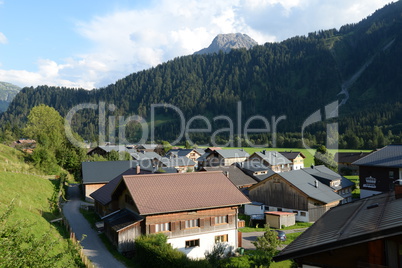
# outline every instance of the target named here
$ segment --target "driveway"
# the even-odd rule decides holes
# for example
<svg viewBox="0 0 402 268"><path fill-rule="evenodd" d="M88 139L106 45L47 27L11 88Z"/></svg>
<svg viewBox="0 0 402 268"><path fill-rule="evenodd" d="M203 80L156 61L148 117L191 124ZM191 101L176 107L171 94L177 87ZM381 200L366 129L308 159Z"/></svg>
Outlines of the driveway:
<svg viewBox="0 0 402 268"><path fill-rule="evenodd" d="M111 268L109 267L118 268L124 268L125 266L114 258L112 254L108 251L99 237L97 232L91 228L90 224L87 221L79 211L79 209L81 204L79 184L75 185L69 185L68 192L69 200L63 207L63 212L78 240L82 240L81 239L84 234L85 238L80 242L83 247L84 254L90 259L95 266L100 268L104 267Z"/></svg>
<svg viewBox="0 0 402 268"><path fill-rule="evenodd" d="M249 233L244 232L243 234L242 232L242 247L246 249L255 249L255 247L252 243L252 242L257 240L257 238L263 236L264 232L247 232ZM284 230L285 234L299 232L303 232L308 228L302 228L298 229Z"/></svg>

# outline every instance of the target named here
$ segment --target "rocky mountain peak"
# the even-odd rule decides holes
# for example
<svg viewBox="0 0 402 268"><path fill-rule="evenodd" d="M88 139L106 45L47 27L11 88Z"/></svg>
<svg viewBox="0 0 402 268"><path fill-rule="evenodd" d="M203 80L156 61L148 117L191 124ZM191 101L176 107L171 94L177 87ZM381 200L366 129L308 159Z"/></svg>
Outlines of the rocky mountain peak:
<svg viewBox="0 0 402 268"><path fill-rule="evenodd" d="M227 53L232 49L244 48L249 49L258 44L258 43L246 34L236 33L232 33L228 34L220 34L215 37L210 46L194 53L195 54L206 54L217 53L221 50L226 53Z"/></svg>

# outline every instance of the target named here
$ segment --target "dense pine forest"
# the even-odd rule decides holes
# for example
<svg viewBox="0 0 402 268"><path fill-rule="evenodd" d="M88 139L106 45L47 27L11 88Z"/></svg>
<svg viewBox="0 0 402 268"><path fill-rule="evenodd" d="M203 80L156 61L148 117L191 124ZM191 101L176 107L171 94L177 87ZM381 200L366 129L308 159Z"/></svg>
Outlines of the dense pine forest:
<svg viewBox="0 0 402 268"><path fill-rule="evenodd" d="M241 118L242 122L255 115L261 115L269 120L274 117L287 116L277 125L277 147L301 147L301 130L303 122L314 112L337 100L340 104L339 117L335 120L339 125L339 143L341 148L366 149L379 147L389 143L398 143L402 142L402 49L402 1L383 7L359 23L346 25L338 29L322 30L303 36L297 36L281 42L256 46L250 50L240 49L225 53L179 57L150 69L132 74L106 87L90 91L75 89L43 86L23 88L0 118L0 124L3 130L11 130L16 133L25 126L27 115L32 107L43 104L53 107L64 117L73 106L84 103L114 105L116 109L106 109L105 117L139 115L149 121L151 117L151 104L167 103L178 107L189 121L192 116L201 115L211 120L213 129L229 127L226 121L212 120L215 116L224 115L236 121L238 117L238 101L242 108ZM97 141L99 109L81 109L73 119L73 128L86 140ZM175 140L181 127L176 113L168 109L158 109L155 133L157 140ZM323 121L307 127L305 136L308 144L312 145L325 143L327 121ZM132 124L125 127L129 142L139 140L138 125ZM251 135L252 143L262 144L273 140L269 133ZM199 144L209 143L209 133L192 134L192 140ZM204 128L203 122L199 120L192 123L192 128ZM221 133L219 140L224 143L229 139L228 133ZM260 121L254 120L253 128L261 128Z"/></svg>

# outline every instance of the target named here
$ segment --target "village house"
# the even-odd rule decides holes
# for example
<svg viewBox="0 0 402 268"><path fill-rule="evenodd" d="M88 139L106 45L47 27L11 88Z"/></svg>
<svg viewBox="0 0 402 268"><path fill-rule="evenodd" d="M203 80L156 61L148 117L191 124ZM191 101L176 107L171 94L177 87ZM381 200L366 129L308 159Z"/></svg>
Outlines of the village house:
<svg viewBox="0 0 402 268"><path fill-rule="evenodd" d="M373 195L387 192L393 189L395 180L402 178L402 145L388 145L352 163L359 167L359 175L360 197L363 198Z"/></svg>
<svg viewBox="0 0 402 268"><path fill-rule="evenodd" d="M135 167L136 164L131 161L96 161L94 162L82 162L82 182L83 186L84 194L86 201L94 201L90 195L94 192L106 184L114 178L130 168Z"/></svg>
<svg viewBox="0 0 402 268"><path fill-rule="evenodd" d="M353 164L356 161L370 154L372 152L337 152L334 157L335 161L338 165L338 170L339 174L346 175L358 175L358 166Z"/></svg>
<svg viewBox="0 0 402 268"><path fill-rule="evenodd" d="M239 162L243 162L250 156L247 152L242 149L218 149L209 151L207 150L211 148L208 148L205 153L205 154L198 158L198 165L201 169L201 167L210 166L229 166L235 163Z"/></svg>
<svg viewBox="0 0 402 268"><path fill-rule="evenodd" d="M186 157L190 159L195 162L197 161L197 160L203 153L201 154L198 150L194 149L171 149L166 153L165 157L170 158Z"/></svg>
<svg viewBox="0 0 402 268"><path fill-rule="evenodd" d="M137 151L134 149L130 147L128 148L124 145L106 145L102 146L98 146L92 149L87 152L87 155L92 156L96 154L104 157L108 157L106 156L113 151L121 153L122 152L132 153L136 153Z"/></svg>
<svg viewBox="0 0 402 268"><path fill-rule="evenodd" d="M344 177L338 174L332 170L323 165L317 166L312 166L308 168L301 169L311 175L322 183L333 189L334 193L335 192L342 197L343 197L342 204L347 203L352 201L352 192L355 186L355 183Z"/></svg>
<svg viewBox="0 0 402 268"><path fill-rule="evenodd" d="M296 221L307 222L315 221L331 208L340 204L343 198L339 195L330 187L322 183L311 175L301 170L294 170L287 172L277 173L258 183L249 188L249 198L254 202L259 202L265 205L265 211L282 211L295 213Z"/></svg>
<svg viewBox="0 0 402 268"><path fill-rule="evenodd" d="M82 173L84 196L87 201L93 201L91 194L118 176L127 171L130 172L127 174L134 174L165 173L177 173L177 170L163 167L159 167L155 166L151 160L144 159L146 160L136 161L131 160L123 161L104 161L86 162L82 162Z"/></svg>
<svg viewBox="0 0 402 268"><path fill-rule="evenodd" d="M156 144L137 144L139 145L135 145L135 149L140 152L157 152L159 148L160 147L161 147L160 145Z"/></svg>
<svg viewBox="0 0 402 268"><path fill-rule="evenodd" d="M245 162L236 163L236 164L243 172L250 176L258 182L264 180L270 176L276 173L270 168L256 161L247 161Z"/></svg>
<svg viewBox="0 0 402 268"><path fill-rule="evenodd" d="M398 181L395 186L395 190L363 199L331 209L312 226L304 232L274 258L275 263L292 258L300 267L343 267L347 268L364 267L383 267L402 268L402 181Z"/></svg>
<svg viewBox="0 0 402 268"><path fill-rule="evenodd" d="M264 150L260 152L256 152L251 155L247 161L247 162L258 163L267 167L278 173L283 172L290 171L292 162L280 153L276 151L268 151Z"/></svg>
<svg viewBox="0 0 402 268"><path fill-rule="evenodd" d="M287 158L290 162L291 160L291 170L296 170L304 168L304 161L305 157L303 153L290 151L291 152L280 152L280 154Z"/></svg>
<svg viewBox="0 0 402 268"><path fill-rule="evenodd" d="M200 170L203 171L208 171L206 172L215 171L219 171L226 175L229 179L237 188L242 189L248 188L257 183L257 181L250 176L244 173L240 168L235 165L230 165L232 166L211 167L204 167Z"/></svg>
<svg viewBox="0 0 402 268"><path fill-rule="evenodd" d="M172 158L165 157L161 157L158 162L158 166L163 167L175 168L176 169L178 173L191 172L195 171L196 167L196 161L195 163L192 159L185 157L170 157Z"/></svg>
<svg viewBox="0 0 402 268"><path fill-rule="evenodd" d="M159 174L123 176L113 181L113 187L104 186L109 190L99 194L100 189L92 195L96 200L110 198L110 207L114 209L111 214L103 217L104 221L105 234L117 248L121 252L130 251L134 249L135 238L143 234L164 233L168 238L168 243L186 254L189 258L204 258L205 251L210 251L216 243L225 243L227 250L235 250L238 246L238 232L237 227L239 206L251 202L232 183L222 172L198 172L196 173Z"/></svg>

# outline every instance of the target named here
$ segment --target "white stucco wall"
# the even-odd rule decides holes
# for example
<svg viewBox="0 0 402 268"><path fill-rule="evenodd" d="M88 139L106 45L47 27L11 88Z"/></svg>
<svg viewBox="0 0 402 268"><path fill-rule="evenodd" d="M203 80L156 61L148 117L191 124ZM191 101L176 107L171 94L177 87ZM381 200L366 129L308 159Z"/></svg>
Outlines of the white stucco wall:
<svg viewBox="0 0 402 268"><path fill-rule="evenodd" d="M265 206L263 205L257 205L248 204L244 205L244 214L249 215L253 215L257 214L260 215L264 214L265 210Z"/></svg>
<svg viewBox="0 0 402 268"><path fill-rule="evenodd" d="M190 236L181 237L168 239L167 242L171 244L173 248L176 248L185 253L189 258L196 259L201 259L205 258L205 252L213 249L215 242L215 236L223 235L228 234L228 243L227 241L228 249L231 247L231 250L235 250L237 247L237 230L232 229L230 230L222 231ZM191 240L195 240L200 239L200 246L189 248L185 248L186 241Z"/></svg>

